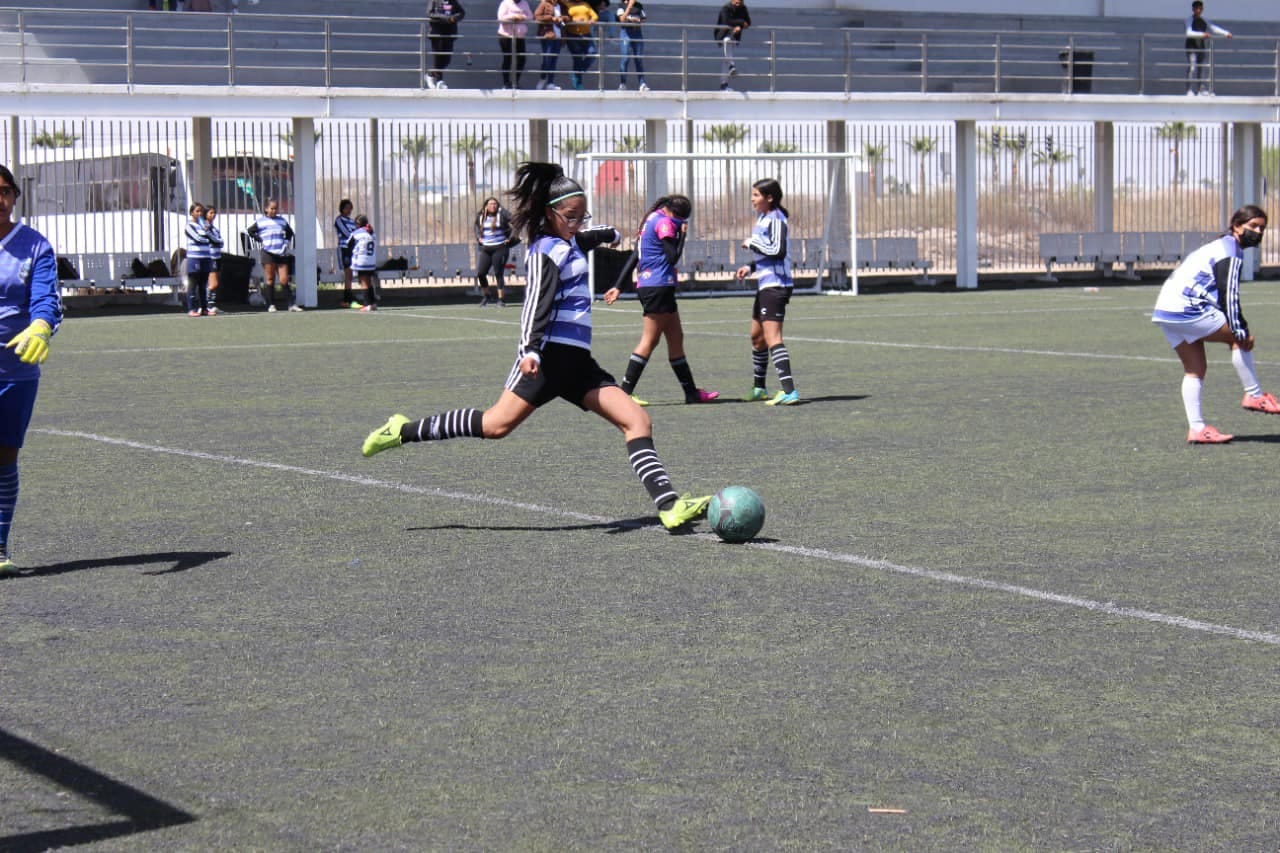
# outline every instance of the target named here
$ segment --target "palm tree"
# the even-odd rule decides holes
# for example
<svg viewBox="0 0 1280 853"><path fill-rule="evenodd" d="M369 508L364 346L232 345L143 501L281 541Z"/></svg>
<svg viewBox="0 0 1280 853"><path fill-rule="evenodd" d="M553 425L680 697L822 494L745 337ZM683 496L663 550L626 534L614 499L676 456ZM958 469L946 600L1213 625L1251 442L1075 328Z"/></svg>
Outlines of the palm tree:
<svg viewBox="0 0 1280 853"><path fill-rule="evenodd" d="M31 145L35 147L54 148L65 148L74 146L80 137L72 132L61 130L50 131L42 130L32 138Z"/></svg>
<svg viewBox="0 0 1280 853"><path fill-rule="evenodd" d="M1048 194L1051 200L1055 193L1055 170L1058 165L1070 162L1075 157L1072 153L1063 149L1054 148L1035 152L1032 157L1033 165L1046 167Z"/></svg>
<svg viewBox="0 0 1280 853"><path fill-rule="evenodd" d="M926 170L925 166L926 158L937 152L937 140L931 137L915 137L908 144L912 153L917 159L918 176L917 193L923 193L926 177Z"/></svg>
<svg viewBox="0 0 1280 853"><path fill-rule="evenodd" d="M1011 182L1015 191L1019 190L1020 165L1029 148L1030 142L1026 130L1019 132L1015 135L1005 135L1004 140L1004 147L1014 153L1011 172Z"/></svg>
<svg viewBox="0 0 1280 853"><path fill-rule="evenodd" d="M513 175L521 163L525 162L529 159L528 152L522 149L506 149L499 153L496 161L499 168L505 172Z"/></svg>
<svg viewBox="0 0 1280 853"><path fill-rule="evenodd" d="M467 170L468 191L471 196L475 196L477 191L477 181L478 161L493 150L488 144L489 136L461 135L453 142L452 147L454 153L464 158Z"/></svg>
<svg viewBox="0 0 1280 853"><path fill-rule="evenodd" d="M988 131L979 132L979 142L981 150L990 157L992 181L993 185L999 186L1000 180L999 167L1001 154L1004 149L1004 139L1006 131L997 125Z"/></svg>
<svg viewBox="0 0 1280 853"><path fill-rule="evenodd" d="M1156 130L1156 138L1170 140L1173 166L1173 184L1177 185L1183 182L1180 165L1181 146L1184 140L1194 138L1197 134L1197 129L1195 125L1180 121L1174 121L1166 123Z"/></svg>
<svg viewBox="0 0 1280 853"><path fill-rule="evenodd" d="M594 145L594 140L584 137L566 137L556 146L562 157L570 162L570 176L577 182L582 162L577 159L578 155L590 152Z"/></svg>
<svg viewBox="0 0 1280 853"><path fill-rule="evenodd" d="M858 156L868 164L870 190L873 198L878 197L877 175L880 165L888 161L887 152L888 145L878 145L868 142L863 145L862 151Z"/></svg>
<svg viewBox="0 0 1280 853"><path fill-rule="evenodd" d="M713 125L703 133L702 138L706 142L724 146L727 153L734 153L737 147L750 134L750 129L745 125L732 123L720 125ZM725 178L725 200L731 199L733 195L733 161L729 159L726 163Z"/></svg>
<svg viewBox="0 0 1280 853"><path fill-rule="evenodd" d="M404 138L400 143L400 156L404 159L409 161L411 168L411 177L413 192L421 192L420 173L422 163L436 156L435 143L435 138L422 135L417 135Z"/></svg>

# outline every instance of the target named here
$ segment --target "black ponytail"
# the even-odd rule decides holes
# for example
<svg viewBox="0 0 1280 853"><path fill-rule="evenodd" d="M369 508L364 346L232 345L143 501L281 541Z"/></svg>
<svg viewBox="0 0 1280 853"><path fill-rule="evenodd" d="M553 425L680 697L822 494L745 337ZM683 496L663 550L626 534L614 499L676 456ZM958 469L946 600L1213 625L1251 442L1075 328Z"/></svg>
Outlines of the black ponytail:
<svg viewBox="0 0 1280 853"><path fill-rule="evenodd" d="M584 194L581 185L565 175L562 167L557 164L537 162L524 162L516 169L516 184L506 193L513 201L513 211L511 220L513 231L524 231L526 242L532 243L541 231L546 218L545 210L569 196Z"/></svg>
<svg viewBox="0 0 1280 853"><path fill-rule="evenodd" d="M779 182L773 178L766 178L755 182L752 187L760 192L764 196L770 199L770 208L780 210L789 220L789 213L786 208L782 205L783 191Z"/></svg>

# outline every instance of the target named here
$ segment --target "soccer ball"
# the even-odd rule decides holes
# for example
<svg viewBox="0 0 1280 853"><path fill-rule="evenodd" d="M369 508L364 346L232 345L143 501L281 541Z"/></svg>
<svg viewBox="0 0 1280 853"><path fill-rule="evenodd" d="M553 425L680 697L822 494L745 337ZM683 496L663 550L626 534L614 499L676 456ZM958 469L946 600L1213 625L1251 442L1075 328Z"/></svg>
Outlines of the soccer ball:
<svg viewBox="0 0 1280 853"><path fill-rule="evenodd" d="M730 486L722 489L713 496L708 507L707 518L713 530L722 540L732 543L738 543L750 540L762 529L765 519L765 507L759 495L751 489L743 486Z"/></svg>

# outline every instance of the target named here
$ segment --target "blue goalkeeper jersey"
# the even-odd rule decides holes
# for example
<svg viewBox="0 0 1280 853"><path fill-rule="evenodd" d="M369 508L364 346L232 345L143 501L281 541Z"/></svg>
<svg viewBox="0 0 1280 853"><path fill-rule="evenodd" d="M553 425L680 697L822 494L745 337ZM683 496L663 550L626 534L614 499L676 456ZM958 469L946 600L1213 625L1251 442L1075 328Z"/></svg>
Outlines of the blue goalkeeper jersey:
<svg viewBox="0 0 1280 853"><path fill-rule="evenodd" d="M55 253L48 241L38 231L19 223L14 225L0 244L0 345L6 344L37 319L44 320L56 332L61 322L63 314L60 296ZM0 379L7 381L31 380L40 377L40 366L36 364L23 364L12 349L0 349Z"/></svg>
<svg viewBox="0 0 1280 853"><path fill-rule="evenodd" d="M780 209L774 209L758 216L748 243L755 256L753 269L756 274L758 290L773 287L794 287L788 255L789 227L786 215Z"/></svg>

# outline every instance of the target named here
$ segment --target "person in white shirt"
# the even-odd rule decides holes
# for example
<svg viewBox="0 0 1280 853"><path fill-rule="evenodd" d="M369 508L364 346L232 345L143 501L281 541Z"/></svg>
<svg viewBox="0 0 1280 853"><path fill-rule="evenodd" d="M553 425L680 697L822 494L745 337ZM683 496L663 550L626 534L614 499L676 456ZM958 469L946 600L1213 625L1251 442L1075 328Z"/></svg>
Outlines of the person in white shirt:
<svg viewBox="0 0 1280 853"><path fill-rule="evenodd" d="M1205 80L1206 49L1209 38L1214 36L1232 38L1232 34L1227 30L1214 24L1203 17L1203 0L1195 0L1192 4L1192 14L1186 19L1185 32L1185 46L1187 62L1187 95L1208 95L1213 94L1211 82Z"/></svg>

